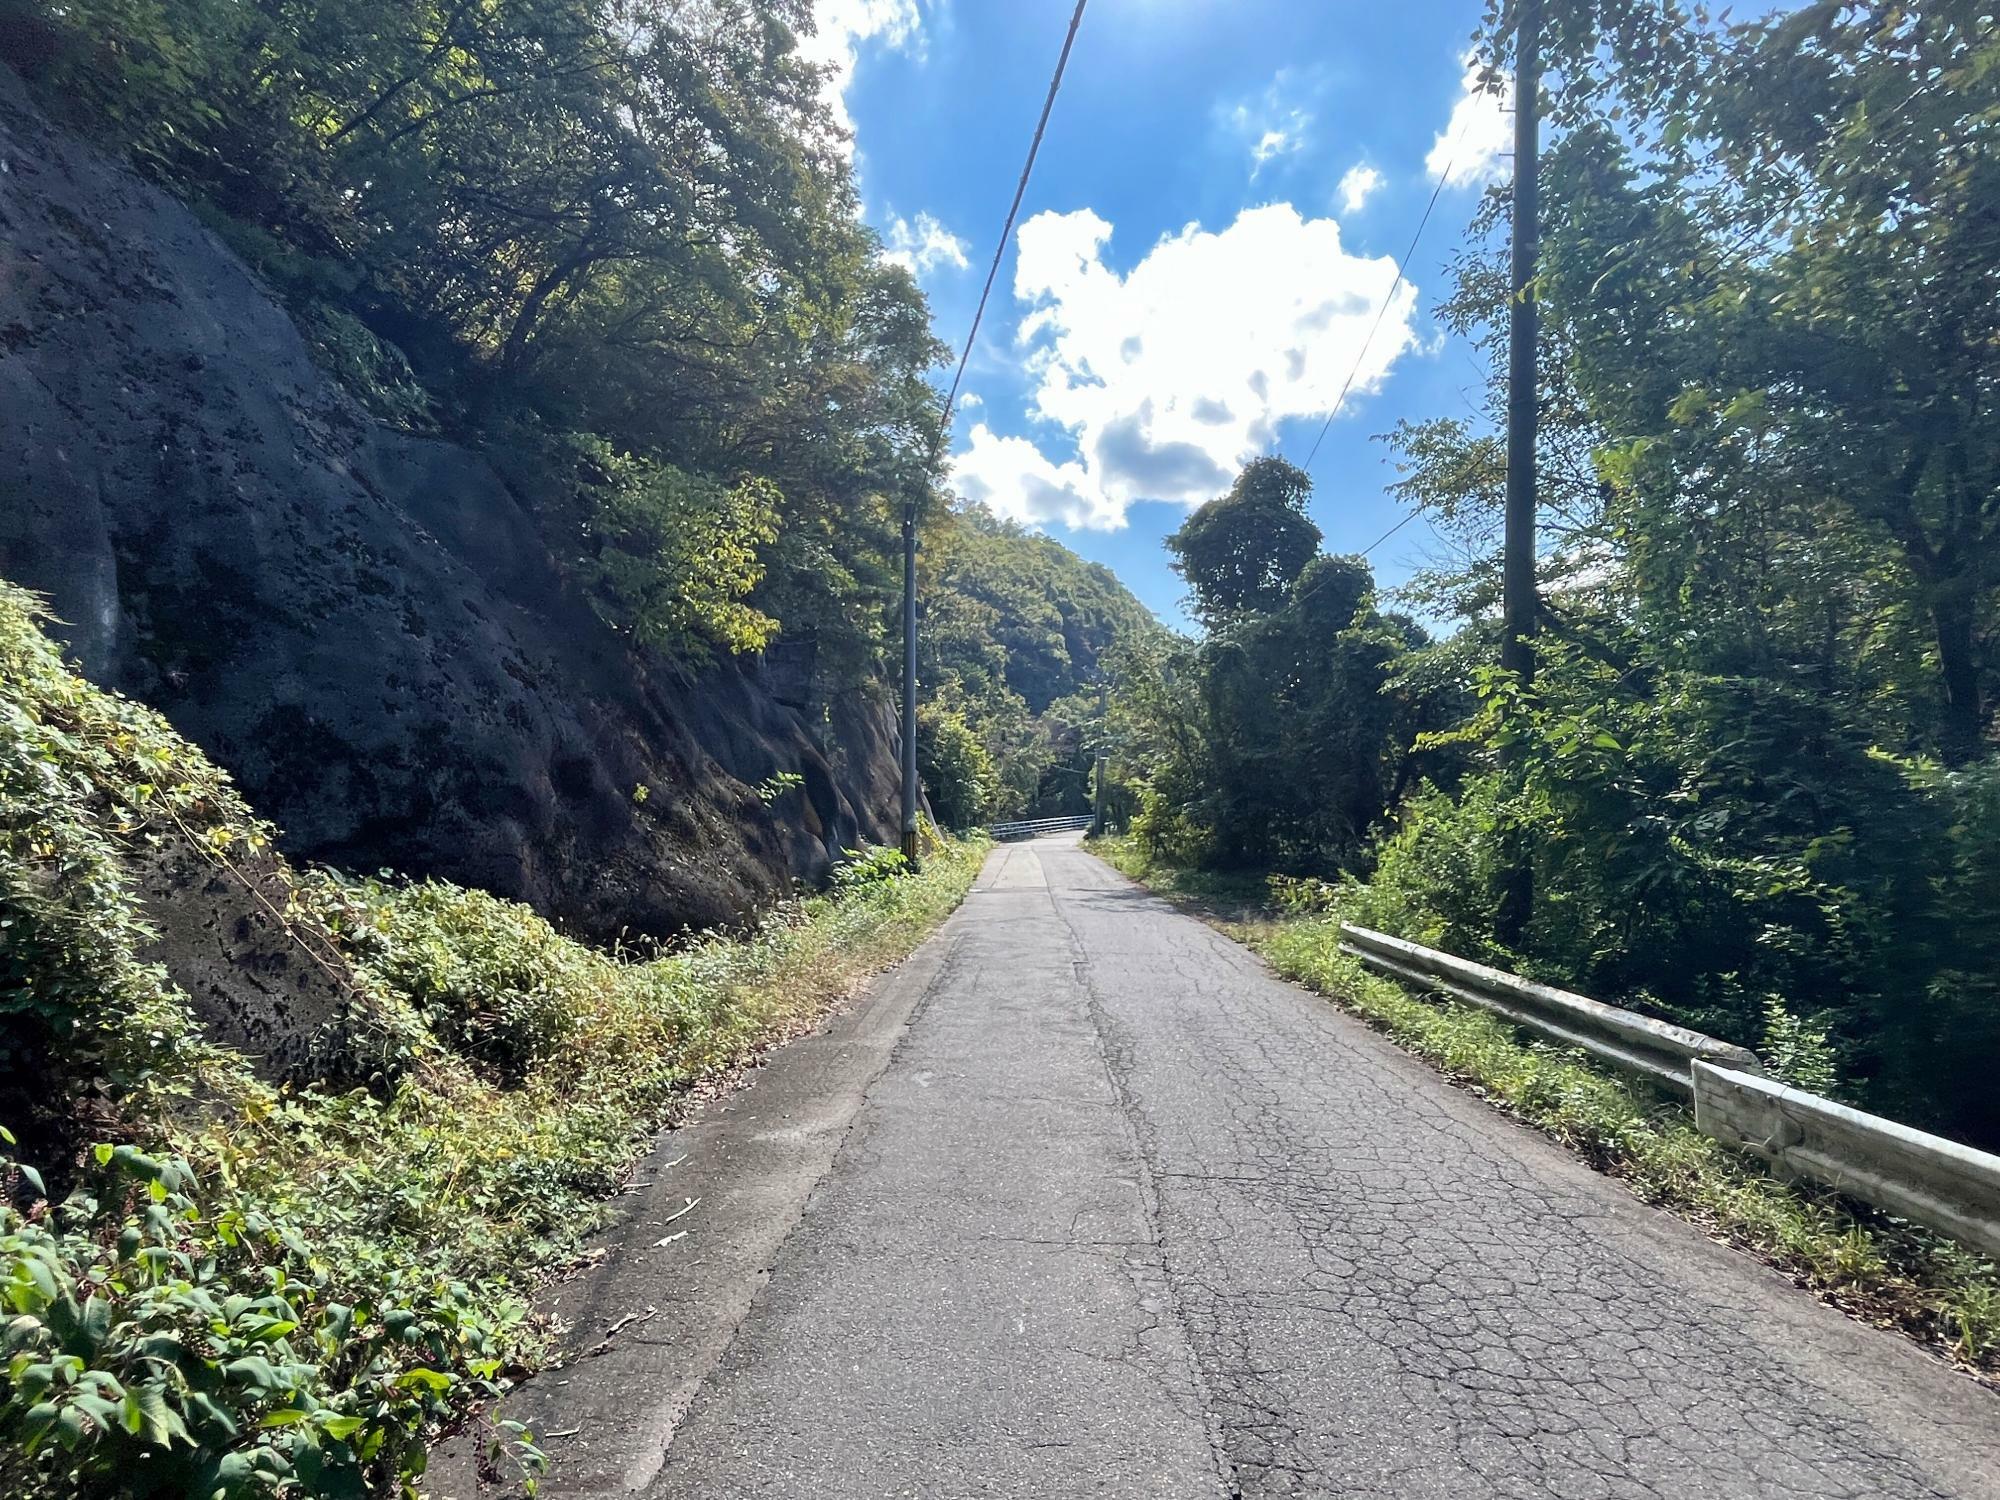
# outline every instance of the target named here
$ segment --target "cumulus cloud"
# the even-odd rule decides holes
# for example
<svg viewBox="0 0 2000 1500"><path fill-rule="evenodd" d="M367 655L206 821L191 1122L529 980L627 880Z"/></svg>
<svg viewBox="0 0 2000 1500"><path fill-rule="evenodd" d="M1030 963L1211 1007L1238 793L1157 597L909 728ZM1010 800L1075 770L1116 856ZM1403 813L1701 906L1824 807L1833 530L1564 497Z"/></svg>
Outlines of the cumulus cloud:
<svg viewBox="0 0 2000 1500"><path fill-rule="evenodd" d="M836 122L851 136L854 125L844 99L864 44L872 43L894 50L916 50L922 46L921 16L915 0L818 0L814 7L816 30L799 38L799 54L804 60L829 69L824 87L826 98Z"/></svg>
<svg viewBox="0 0 2000 1500"><path fill-rule="evenodd" d="M997 435L983 421L973 427L968 448L956 458L956 483L960 495L986 505L997 514L1030 523L1060 522L1068 527L1113 530L1124 526L1123 507L1113 503L1094 485L1082 463L1071 461L1057 465L1027 438Z"/></svg>
<svg viewBox="0 0 2000 1500"><path fill-rule="evenodd" d="M1035 442L977 427L955 463L959 491L1015 519L1103 529L1122 527L1128 506L1143 499L1195 505L1223 491L1243 462L1269 446L1282 419L1322 414L1332 406L1395 279L1394 259L1357 257L1344 249L1336 220L1303 218L1289 203L1247 209L1219 233L1191 225L1159 241L1137 265L1123 275L1105 262L1113 226L1091 211L1037 214L1020 229L1014 293L1030 308L1018 332L1033 383L1029 412L1056 430L1074 455L1053 459ZM1354 395L1377 388L1399 356L1415 346L1416 287L1403 284L1355 376Z"/></svg>
<svg viewBox="0 0 2000 1500"><path fill-rule="evenodd" d="M1444 176L1447 185L1458 189L1479 184L1501 175L1501 160L1511 149L1512 118L1508 90L1483 87L1476 57L1467 56L1461 83L1461 92L1445 128L1437 134L1426 160L1426 169L1432 177Z"/></svg>
<svg viewBox="0 0 2000 1500"><path fill-rule="evenodd" d="M1351 214L1361 210L1370 196L1383 184L1383 178L1380 172L1372 166L1358 163L1345 173L1338 184L1338 191L1343 212Z"/></svg>
<svg viewBox="0 0 2000 1500"><path fill-rule="evenodd" d="M884 259L903 266L918 277L941 266L963 269L968 265L965 243L930 214L921 212L912 219L893 216L886 231Z"/></svg>

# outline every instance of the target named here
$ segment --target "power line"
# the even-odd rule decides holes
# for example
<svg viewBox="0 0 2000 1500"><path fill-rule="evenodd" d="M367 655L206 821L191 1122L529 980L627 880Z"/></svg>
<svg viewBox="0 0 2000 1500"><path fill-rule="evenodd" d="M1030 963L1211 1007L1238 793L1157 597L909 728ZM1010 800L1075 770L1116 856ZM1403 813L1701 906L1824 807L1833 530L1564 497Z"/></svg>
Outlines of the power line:
<svg viewBox="0 0 2000 1500"><path fill-rule="evenodd" d="M913 488L904 499L902 525L903 595L902 603L901 784L902 853L914 868L918 858L919 784L916 755L917 639L917 527L921 495ZM942 410L936 458L940 459L948 438L955 401L1041 145L1088 0L1077 0L1017 186Z"/></svg>
<svg viewBox="0 0 2000 1500"><path fill-rule="evenodd" d="M1408 247L1398 267L1395 279L1332 407L1301 467L1309 469L1326 435L1345 400L1387 311L1406 276L1407 268L1430 217L1455 166L1459 136L1455 135L1444 167L1440 173ZM1425 507L1420 505L1357 554L1366 557L1424 511ZM1321 585L1316 584L1299 598L1300 603Z"/></svg>
<svg viewBox="0 0 2000 1500"><path fill-rule="evenodd" d="M1736 269L1741 259L1746 261L1750 252L1748 243L1755 236L1747 233L1726 249L1711 270L1711 274L1718 274L1727 269ZM1426 502L1420 504L1357 554L1365 558L1427 510L1430 505ZM1811 179L1803 179L1796 183L1792 191L1768 217L1774 221L1794 208L1811 188ZM1885 125L1900 115L1926 91L1921 86L1883 116L1880 124ZM1317 452L1319 444L1317 438L1306 461L1308 467L1312 461L1312 454ZM1421 221L1417 233L1410 244L1413 251L1423 229ZM1324 437L1332 419L1331 413L1319 436ZM1451 170L1448 165L1445 174L1440 179L1439 188ZM1340 399L1344 400L1348 388L1344 384ZM1431 205L1437 201L1438 193L1434 188ZM1428 206L1423 220L1427 221L1430 210ZM1337 400L1334 412L1338 412L1339 404ZM1382 319L1378 313L1377 328ZM1389 297L1393 300L1393 286ZM1361 353L1365 356L1367 344ZM1357 370L1360 360L1358 356L1356 364ZM1385 299L1384 311L1388 304ZM1350 373L1350 383L1354 376Z"/></svg>
<svg viewBox="0 0 2000 1500"><path fill-rule="evenodd" d="M1390 538L1428 510L1428 506L1420 506L1397 522L1360 551L1360 556L1366 557Z"/></svg>
<svg viewBox="0 0 2000 1500"><path fill-rule="evenodd" d="M956 399L983 316L1029 181L1088 0L1077 1L1019 180L943 409L942 430L948 432Z"/></svg>
<svg viewBox="0 0 2000 1500"><path fill-rule="evenodd" d="M1309 470L1323 441L1342 406L1394 298L1406 279L1407 268L1431 215L1456 164L1458 137L1456 133L1445 165L1439 176L1408 247L1398 265L1395 278L1377 313L1375 320L1336 398L1301 467Z"/></svg>

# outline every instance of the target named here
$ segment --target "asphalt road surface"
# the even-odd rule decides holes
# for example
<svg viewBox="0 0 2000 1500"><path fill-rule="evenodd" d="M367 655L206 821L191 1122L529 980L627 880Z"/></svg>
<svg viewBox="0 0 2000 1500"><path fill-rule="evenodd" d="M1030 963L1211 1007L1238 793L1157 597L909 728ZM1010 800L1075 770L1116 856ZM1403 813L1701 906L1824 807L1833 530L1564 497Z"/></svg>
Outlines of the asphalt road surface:
<svg viewBox="0 0 2000 1500"><path fill-rule="evenodd" d="M578 1348L599 1350L527 1388L512 1410L552 1436L549 1494L814 1500L872 1497L1605 1497L2000 1497L2000 1398L1895 1336L1858 1325L1464 1094L1329 1004L1272 978L1250 953L1145 894L1068 839L999 847L965 905L926 948L825 1030L780 1052L754 1083L662 1143L604 1264L568 1295Z"/></svg>

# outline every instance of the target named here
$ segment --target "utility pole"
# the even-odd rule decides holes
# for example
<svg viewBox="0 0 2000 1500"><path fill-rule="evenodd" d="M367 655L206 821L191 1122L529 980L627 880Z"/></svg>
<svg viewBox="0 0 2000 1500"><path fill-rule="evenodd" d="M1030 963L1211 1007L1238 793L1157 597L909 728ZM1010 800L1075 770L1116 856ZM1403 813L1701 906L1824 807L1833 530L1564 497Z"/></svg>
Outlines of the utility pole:
<svg viewBox="0 0 2000 1500"><path fill-rule="evenodd" d="M1100 716L1097 737L1098 743L1094 758L1093 819L1090 832L1094 836L1101 836L1106 832L1104 799L1108 760L1106 737L1108 730L1108 686L1100 680L1099 703Z"/></svg>
<svg viewBox="0 0 2000 1500"><path fill-rule="evenodd" d="M901 716L902 741L901 852L913 868L918 864L918 785L916 743L917 718L916 707L917 646L916 623L916 499L913 495L905 499L902 527L903 555L903 662Z"/></svg>
<svg viewBox="0 0 2000 1500"><path fill-rule="evenodd" d="M1503 558L1503 616L1500 662L1524 689L1532 684L1535 668L1534 638L1537 628L1536 567L1536 436L1538 415L1537 308L1534 285L1538 254L1538 181L1541 0L1520 0L1515 59L1507 463ZM1509 946L1517 945L1530 924L1534 902L1534 881L1523 830L1515 830L1507 840L1511 855L1496 915L1499 938Z"/></svg>
<svg viewBox="0 0 2000 1500"><path fill-rule="evenodd" d="M1538 104L1540 65L1541 0L1520 0L1514 92L1514 164L1512 214L1507 464L1503 566L1503 627L1500 665L1515 673L1524 687L1533 681L1534 668L1533 638L1537 628L1536 581L1536 489L1535 452L1538 411L1537 355L1538 309L1533 290L1538 252Z"/></svg>

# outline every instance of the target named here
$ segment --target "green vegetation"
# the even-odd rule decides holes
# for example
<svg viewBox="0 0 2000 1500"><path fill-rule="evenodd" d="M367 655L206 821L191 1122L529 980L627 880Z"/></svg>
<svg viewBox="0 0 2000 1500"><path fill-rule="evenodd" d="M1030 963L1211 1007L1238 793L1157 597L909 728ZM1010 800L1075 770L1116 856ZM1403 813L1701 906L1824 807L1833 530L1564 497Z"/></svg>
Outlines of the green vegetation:
<svg viewBox="0 0 2000 1500"><path fill-rule="evenodd" d="M926 698L920 718L919 767L934 809L946 827L969 827L992 819L1076 814L1090 811L1090 772L1106 721L1101 696L1113 653L1158 640L1165 635L1148 611L1103 566L1086 562L1056 542L969 506L934 514L925 532L920 557L919 679Z"/></svg>
<svg viewBox="0 0 2000 1500"><path fill-rule="evenodd" d="M814 25L810 0L745 0L668 8L614 0L274 0L0 0L0 58L27 76L45 105L183 196L285 299L323 364L381 420L493 451L573 584L634 644L696 666L784 638L809 641L828 690L869 682L883 666L900 585L898 520L906 502L923 508L925 779L948 826L1083 808L1100 714L1094 695L1104 650L1154 629L1149 615L1110 575L1048 540L943 501L939 397L928 378L942 355L921 292L861 221L848 151L797 40Z"/></svg>
<svg viewBox="0 0 2000 1500"><path fill-rule="evenodd" d="M1946 1238L1854 1208L1831 1193L1782 1182L1698 1132L1684 1109L1637 1083L1599 1071L1580 1054L1528 1039L1489 1012L1443 999L1423 999L1338 952L1340 921L1362 919L1321 882L1271 882L1285 914L1226 924L1225 930L1266 957L1279 974L1333 998L1492 1103L1577 1150L1599 1169L1625 1180L1636 1195L1695 1220L1714 1235L1767 1257L1824 1298L1872 1320L1887 1320L1985 1373L2000 1372L2000 1269ZM1208 898L1215 878L1154 863L1137 839L1102 840L1091 846L1119 868L1164 890Z"/></svg>
<svg viewBox="0 0 2000 1500"><path fill-rule="evenodd" d="M1496 671L1507 309L1505 193L1489 194L1441 314L1492 357L1485 416L1409 423L1393 434L1406 502L1425 511L1465 564L1422 573L1398 601L1456 629L1434 643L1371 603L1310 633L1298 480L1256 465L1173 543L1207 636L1128 669L1113 707L1118 772L1142 801L1133 829L1155 859L1330 877L1356 919L1752 1046L1797 1079L1901 1121L2000 1148L2000 1095L1988 1076L2000 1042L2000 650L2000 240L1990 233L2000 112L2000 40L1979 0L1880 10L1817 2L1750 23L1711 22L1642 0L1548 6L1551 135L1543 181L1540 632L1532 684ZM1487 50L1505 63L1508 18L1494 10Z"/></svg>
<svg viewBox="0 0 2000 1500"><path fill-rule="evenodd" d="M563 937L525 907L447 885L294 874L223 775L152 713L68 673L21 592L0 588L0 1013L5 1015L7 1106L28 1160L0 1163L0 1292L11 1317L0 1337L0 1486L10 1497L356 1495L415 1482L427 1439L537 1360L547 1337L525 1305L537 1281L573 1253L639 1146L696 1081L731 1069L922 938L969 886L979 851L943 842L913 875L895 851L861 851L827 893L769 912L743 935L705 937L672 954L604 954ZM275 1084L204 1034L187 996L143 956L148 931L135 876L161 850L198 849L223 880L265 893L296 943L349 994L348 1014L326 1036L329 1075ZM500 1453L532 1467L537 1454L523 1433L495 1432Z"/></svg>
<svg viewBox="0 0 2000 1500"><path fill-rule="evenodd" d="M1457 758L1422 748L1422 734L1450 723L1461 697L1449 678L1417 670L1429 637L1407 616L1379 612L1371 575L1361 559L1318 555L1319 531L1303 512L1311 481L1282 458L1254 460L1230 492L1198 509L1168 542L1208 632L1198 642L1158 635L1138 640L1116 656L1119 689L1111 717L1134 830L1159 857L1178 864L1315 874L1360 860L1367 834L1416 779L1454 764Z"/></svg>
<svg viewBox="0 0 2000 1500"><path fill-rule="evenodd" d="M0 60L22 71L47 106L183 196L284 296L326 366L383 420L487 447L539 519L551 550L612 622L644 644L694 661L763 644L777 630L819 641L818 661L844 685L863 680L882 656L901 504L930 495L939 471L938 397L926 378L940 356L921 294L860 221L849 158L797 36L813 24L808 0L745 0L667 7L598 0L0 0Z"/></svg>

